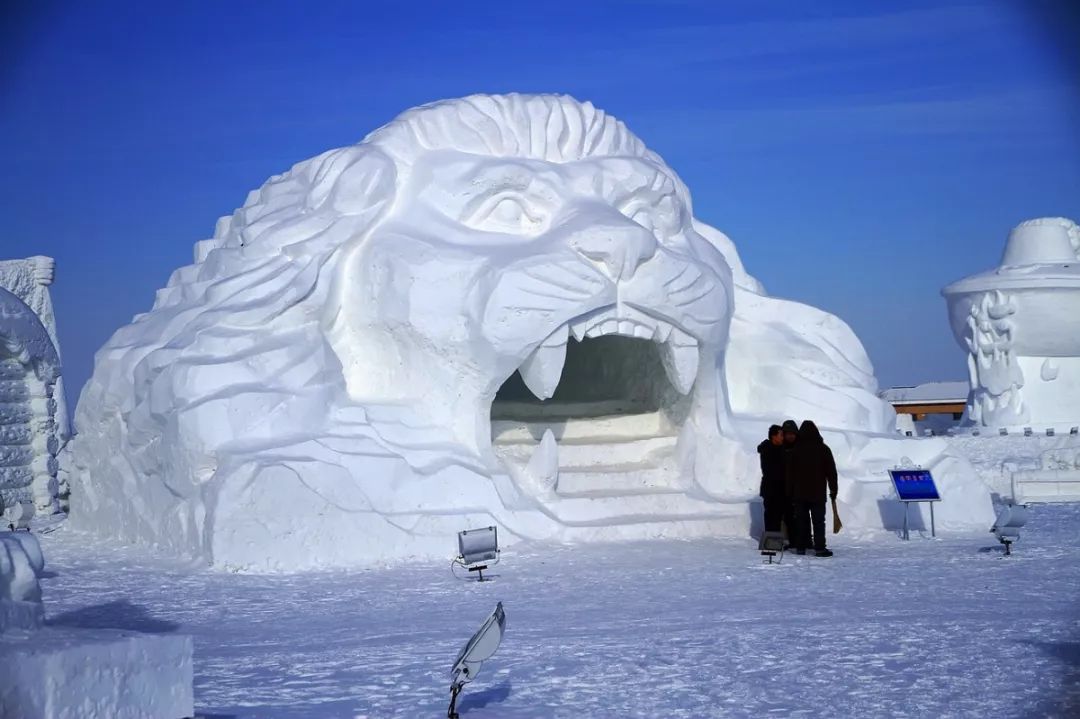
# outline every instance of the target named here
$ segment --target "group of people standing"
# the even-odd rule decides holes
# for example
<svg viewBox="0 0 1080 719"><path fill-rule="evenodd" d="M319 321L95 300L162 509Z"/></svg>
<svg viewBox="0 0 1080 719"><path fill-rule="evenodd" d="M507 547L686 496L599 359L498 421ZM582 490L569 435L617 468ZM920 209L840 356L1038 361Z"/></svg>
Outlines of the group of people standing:
<svg viewBox="0 0 1080 719"><path fill-rule="evenodd" d="M791 419L780 425L772 425L769 429L769 437L758 446L762 473L760 495L763 499L765 531L780 532L785 525L789 544L802 556L812 546L817 557L829 557L833 554L827 547L825 530L826 494L834 501L838 491L836 466L831 450L825 443L815 423L807 419L799 426Z"/></svg>

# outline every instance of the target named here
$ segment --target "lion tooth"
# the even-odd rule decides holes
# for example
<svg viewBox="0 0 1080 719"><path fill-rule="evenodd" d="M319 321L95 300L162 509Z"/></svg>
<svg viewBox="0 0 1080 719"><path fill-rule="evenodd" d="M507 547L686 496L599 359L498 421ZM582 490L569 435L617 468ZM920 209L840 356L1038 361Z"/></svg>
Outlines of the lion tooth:
<svg viewBox="0 0 1080 719"><path fill-rule="evenodd" d="M634 323L628 320L622 320L617 323L618 333L627 336L634 336Z"/></svg>
<svg viewBox="0 0 1080 719"><path fill-rule="evenodd" d="M580 342L584 340L586 336L587 325L586 321L580 319L573 322L570 326L570 331L576 341Z"/></svg>
<svg viewBox="0 0 1080 719"><path fill-rule="evenodd" d="M525 475L534 487L544 492L556 490L559 472L558 461L558 446L551 429L547 428L538 446L535 450L525 469Z"/></svg>
<svg viewBox="0 0 1080 719"><path fill-rule="evenodd" d="M699 363L699 352L696 340L681 330L674 329L668 341L663 346L661 354L662 363L668 378L677 391L685 395L689 393L696 379Z"/></svg>
<svg viewBox="0 0 1080 719"><path fill-rule="evenodd" d="M610 334L612 331L617 330L618 324L617 320L605 320L603 321L597 322L590 327L586 333L586 337L593 338L599 337L606 334Z"/></svg>
<svg viewBox="0 0 1080 719"><path fill-rule="evenodd" d="M657 321L656 328L653 334L654 341L661 343L666 343L673 329L672 325L663 321Z"/></svg>
<svg viewBox="0 0 1080 719"><path fill-rule="evenodd" d="M565 362L568 338L568 329L566 325L562 325L536 348L519 368L520 375L531 392L542 401L552 397L559 383Z"/></svg>
<svg viewBox="0 0 1080 719"><path fill-rule="evenodd" d="M632 335L636 338L650 340L653 336L653 330L644 325L639 324L634 326Z"/></svg>

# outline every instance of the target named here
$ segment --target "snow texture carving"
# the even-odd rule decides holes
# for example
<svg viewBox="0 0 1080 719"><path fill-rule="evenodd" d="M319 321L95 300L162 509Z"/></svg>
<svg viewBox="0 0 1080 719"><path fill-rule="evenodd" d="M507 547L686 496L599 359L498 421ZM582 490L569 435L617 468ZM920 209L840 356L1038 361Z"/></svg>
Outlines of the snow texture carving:
<svg viewBox="0 0 1080 719"><path fill-rule="evenodd" d="M980 302L972 306L968 324L970 335L966 340L969 351L968 364L970 381L973 388L967 409L969 416L975 421L985 425L1002 426L1021 424L1028 420L1022 397L1023 375L1013 356L1011 339L1013 328L1011 318L1016 312L1016 302L997 289L984 294Z"/></svg>
<svg viewBox="0 0 1080 719"><path fill-rule="evenodd" d="M11 292L0 288L0 505L4 513L3 525L18 524L35 512L50 514L58 509L57 455L61 439L57 429L55 391L60 369L58 356L52 339L34 311Z"/></svg>
<svg viewBox="0 0 1080 719"><path fill-rule="evenodd" d="M619 121L568 96L471 96L414 108L351 147L326 152L272 178L195 248L195 264L176 270L150 310L119 330L100 352L76 413L77 435L63 461L75 479L72 524L235 568L280 569L367 564L409 556L444 557L458 529L497 523L505 539L593 540L745 533L758 483L757 459L747 444L776 419L814 417L829 433L850 484L845 523L881 526L877 500L887 492L882 471L906 443L869 434L890 432L895 414L876 395L872 367L858 339L842 321L813 308L769 297L744 269L729 238L693 218L689 191L674 172ZM966 464L945 455L942 443L923 443L905 452L953 477L952 491L985 496ZM979 511L965 509L957 524L988 522Z"/></svg>

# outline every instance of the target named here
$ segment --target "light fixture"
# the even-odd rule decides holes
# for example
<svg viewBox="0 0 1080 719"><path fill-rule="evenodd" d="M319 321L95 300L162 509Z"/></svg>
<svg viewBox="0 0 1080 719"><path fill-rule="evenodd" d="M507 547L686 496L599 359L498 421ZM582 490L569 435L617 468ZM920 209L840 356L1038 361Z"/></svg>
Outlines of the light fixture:
<svg viewBox="0 0 1080 719"><path fill-rule="evenodd" d="M1080 432L1080 426L1074 426L1070 428L1070 435L1073 436L1077 436Z"/></svg>
<svg viewBox="0 0 1080 719"><path fill-rule="evenodd" d="M1033 435L1033 431L1031 427L1024 427L1023 429L1023 433L1025 437L1029 437Z"/></svg>
<svg viewBox="0 0 1080 719"><path fill-rule="evenodd" d="M1004 546L1006 556L1011 555L1011 544L1019 539L1019 529L1026 524L1028 517L1028 509L1026 505L1018 504L1010 504L1000 509L994 524L990 530Z"/></svg>
<svg viewBox="0 0 1080 719"><path fill-rule="evenodd" d="M1055 436L1055 429L1052 427L1046 429L1046 436L1051 437Z"/></svg>
<svg viewBox="0 0 1080 719"><path fill-rule="evenodd" d="M456 709L456 701L465 684L476 678L483 662L492 656L499 647L506 627L506 618L502 603L500 601L493 611L466 644L459 654L452 668L451 699L447 715L448 719L458 719L459 715Z"/></svg>
<svg viewBox="0 0 1080 719"><path fill-rule="evenodd" d="M761 536L759 543L759 549L762 555L768 557L768 564L773 563L773 557L779 554L781 558L778 562L782 560L785 544L785 538L783 533L778 531L765 531Z"/></svg>
<svg viewBox="0 0 1080 719"><path fill-rule="evenodd" d="M458 547L459 553L453 562L466 568L470 572L477 572L479 581L484 581L482 572L498 562L499 554L497 539L497 528L493 526L482 528L458 532Z"/></svg>
<svg viewBox="0 0 1080 719"><path fill-rule="evenodd" d="M1007 428L1003 427L999 428L999 435L1002 436L1007 436L1008 432Z"/></svg>

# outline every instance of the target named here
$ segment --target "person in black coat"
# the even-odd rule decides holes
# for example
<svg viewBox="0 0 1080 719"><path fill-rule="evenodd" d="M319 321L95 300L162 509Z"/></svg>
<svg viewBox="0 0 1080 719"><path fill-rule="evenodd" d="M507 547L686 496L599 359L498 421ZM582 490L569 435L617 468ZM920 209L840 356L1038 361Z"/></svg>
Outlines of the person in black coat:
<svg viewBox="0 0 1080 719"><path fill-rule="evenodd" d="M827 549L825 529L826 495L835 499L838 490L836 465L832 452L825 443L816 425L809 419L800 425L798 438L788 466L787 481L787 492L793 506L796 528L794 543L799 554L804 554L810 545L812 529L813 547L817 556L822 557L832 556L832 552Z"/></svg>
<svg viewBox="0 0 1080 719"><path fill-rule="evenodd" d="M785 455L783 447L783 432L780 426L772 425L769 429L768 438L757 446L757 450L759 454L762 476L759 494L763 501L765 531L779 532L789 504L786 493L786 476Z"/></svg>

